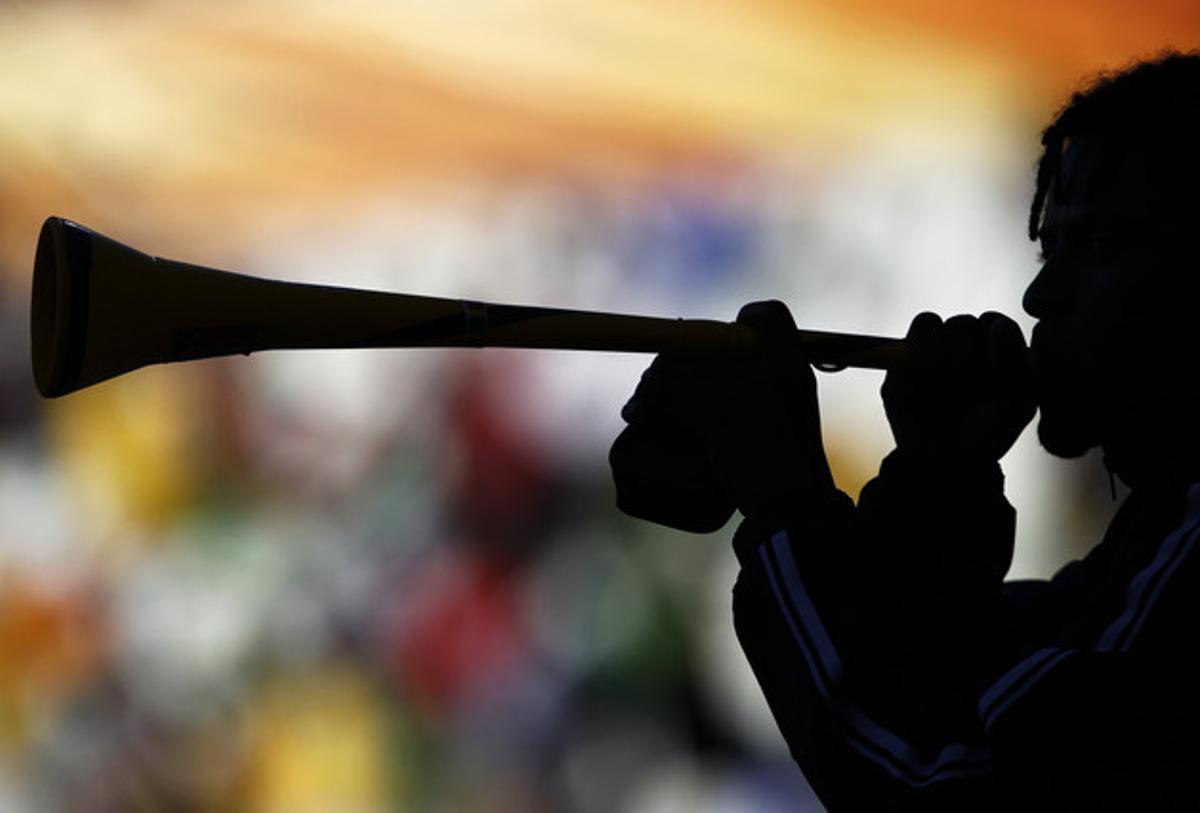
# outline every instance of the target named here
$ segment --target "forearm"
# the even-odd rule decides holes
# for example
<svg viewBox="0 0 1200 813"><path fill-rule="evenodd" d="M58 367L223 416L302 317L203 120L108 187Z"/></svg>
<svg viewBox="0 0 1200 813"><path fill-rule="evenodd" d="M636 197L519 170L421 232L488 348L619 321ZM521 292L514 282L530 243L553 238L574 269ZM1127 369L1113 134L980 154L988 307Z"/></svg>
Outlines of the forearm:
<svg viewBox="0 0 1200 813"><path fill-rule="evenodd" d="M897 499L908 510L865 522L861 510L833 502L823 511L812 510L774 531L746 522L735 539L742 570L734 590L734 617L739 639L794 757L830 809L902 809L925 810L1198 809L1200 794L1191 771L1197 748L1188 734L1197 715L1193 677L1172 664L1154 665L1056 636L1054 623L1030 623L1029 611L1056 605L1039 595L1033 608L999 584L979 584L983 598L926 584L927 601L914 593L918 577L898 569L895 559L864 557L865 549L895 551L897 537L907 537L915 547L914 528L953 528L957 522L904 524L929 513ZM865 527L891 529L891 545L862 537ZM884 482L875 496L902 495L904 484ZM1037 585L1038 593L1055 593L1058 582ZM995 504L987 495L977 495L979 505ZM928 562L917 569L933 572Z"/></svg>
<svg viewBox="0 0 1200 813"><path fill-rule="evenodd" d="M822 579L796 555L791 533L782 530L753 548L755 556L746 558L734 591L734 617L737 634L789 749L829 809L892 809L951 810L987 809L966 799L988 799L988 754L969 702L950 704L938 696L941 680L907 644L856 624L856 615L890 619L869 595L858 595L851 584L837 578ZM753 550L743 537L743 551Z"/></svg>
<svg viewBox="0 0 1200 813"><path fill-rule="evenodd" d="M917 489L912 467L893 456L865 492L857 510L844 494L806 505L778 526L748 521L739 530L734 543L743 568L734 592L735 622L742 645L796 759L827 804L871 808L884 799L918 809L981 809L978 799L965 806L965 798L988 799L992 782L987 744L975 711L977 691L972 680L988 669L970 635L984 626L996 627L1006 622L998 610L1001 566L956 563L953 553L964 546L963 534L1001 537L1012 532L1011 509L1002 497L1000 473L987 471L971 486L986 493L969 493L965 480L947 486L968 510L957 511L945 504L945 489ZM971 591L958 581L970 572L978 582ZM941 502L920 498L936 494Z"/></svg>

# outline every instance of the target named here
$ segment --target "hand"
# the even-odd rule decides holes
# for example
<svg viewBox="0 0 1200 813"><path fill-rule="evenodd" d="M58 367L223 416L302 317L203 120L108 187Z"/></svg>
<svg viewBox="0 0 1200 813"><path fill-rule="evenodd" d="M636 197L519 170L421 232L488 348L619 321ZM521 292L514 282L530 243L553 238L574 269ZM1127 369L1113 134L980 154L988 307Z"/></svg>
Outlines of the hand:
<svg viewBox="0 0 1200 813"><path fill-rule="evenodd" d="M796 326L782 302L755 302L741 309L737 322L757 329L769 339L765 350L751 355L690 356L663 353L650 365L622 414L630 426L614 446L612 460L619 498L625 485L628 504L640 472L669 458L696 483L698 461L704 464L704 476L710 480L709 492L721 494L748 517L781 518L805 500L834 489L821 442L815 379L810 366L785 347ZM630 452L635 443L621 439L645 426L669 427L661 444L641 444L642 460ZM644 505L655 500L643 494L632 501Z"/></svg>
<svg viewBox="0 0 1200 813"><path fill-rule="evenodd" d="M609 456L614 479L617 507L630 516L692 533L712 533L724 526L737 508L734 499L727 493L714 473L706 450L697 437L678 420L665 413L633 419L614 441Z"/></svg>
<svg viewBox="0 0 1200 813"><path fill-rule="evenodd" d="M1008 451L1037 410L1026 343L1017 323L1000 313L988 312L977 317L960 315L943 322L939 316L928 312L919 314L911 323L906 339L909 355L908 364L889 372L881 389L885 410L898 448L924 458L948 457L955 459L997 461Z"/></svg>

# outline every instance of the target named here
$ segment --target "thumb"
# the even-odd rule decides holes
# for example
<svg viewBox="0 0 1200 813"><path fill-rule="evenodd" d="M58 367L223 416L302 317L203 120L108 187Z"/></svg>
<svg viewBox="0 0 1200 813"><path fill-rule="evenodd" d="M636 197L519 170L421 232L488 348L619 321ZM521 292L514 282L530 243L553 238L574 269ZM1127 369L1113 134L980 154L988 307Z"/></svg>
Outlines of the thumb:
<svg viewBox="0 0 1200 813"><path fill-rule="evenodd" d="M797 330L793 317L785 304L777 300L767 300L749 303L741 308L736 319L736 323L752 327L773 343L782 343L791 338Z"/></svg>

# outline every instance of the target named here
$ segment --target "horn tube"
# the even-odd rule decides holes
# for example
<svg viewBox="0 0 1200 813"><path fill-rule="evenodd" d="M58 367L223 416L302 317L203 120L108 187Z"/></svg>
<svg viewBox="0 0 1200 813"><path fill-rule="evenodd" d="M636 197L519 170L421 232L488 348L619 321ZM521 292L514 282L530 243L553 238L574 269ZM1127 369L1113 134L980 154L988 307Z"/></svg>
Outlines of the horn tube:
<svg viewBox="0 0 1200 813"><path fill-rule="evenodd" d="M481 302L271 280L151 256L60 217L50 217L43 223L36 251L31 306L32 360L35 382L42 397L57 397L150 364L280 349L398 347L504 347L627 352L746 352L762 345L759 334L744 325L711 320L667 318ZM800 330L791 341L794 350L823 370L848 366L887 369L904 360L904 341L882 337Z"/></svg>

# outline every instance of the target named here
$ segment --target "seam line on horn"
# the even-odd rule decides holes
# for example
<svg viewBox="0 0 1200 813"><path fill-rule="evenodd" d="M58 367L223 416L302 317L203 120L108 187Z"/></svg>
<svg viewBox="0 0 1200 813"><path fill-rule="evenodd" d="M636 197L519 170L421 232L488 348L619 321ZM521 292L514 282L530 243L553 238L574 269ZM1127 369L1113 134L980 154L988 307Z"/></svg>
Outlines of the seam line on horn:
<svg viewBox="0 0 1200 813"><path fill-rule="evenodd" d="M463 300L464 334L466 339L465 343L472 346L484 347L488 326L488 312L487 307L484 303L468 300Z"/></svg>

